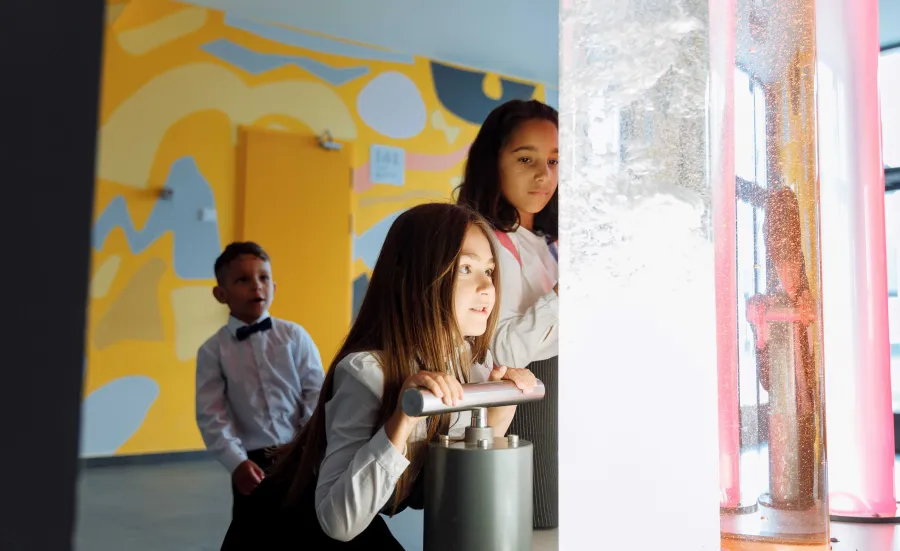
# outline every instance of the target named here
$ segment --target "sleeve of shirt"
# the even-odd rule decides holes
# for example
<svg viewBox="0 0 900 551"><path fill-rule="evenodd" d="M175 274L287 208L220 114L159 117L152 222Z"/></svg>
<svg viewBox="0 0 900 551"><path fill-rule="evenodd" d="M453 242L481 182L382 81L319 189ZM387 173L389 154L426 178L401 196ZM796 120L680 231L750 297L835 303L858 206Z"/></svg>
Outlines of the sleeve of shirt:
<svg viewBox="0 0 900 551"><path fill-rule="evenodd" d="M296 326L296 335L294 340L296 361L301 385L300 402L301 413L300 419L303 423L310 418L316 407L324 379L324 371L320 354L318 349L308 332L300 326Z"/></svg>
<svg viewBox="0 0 900 551"><path fill-rule="evenodd" d="M538 353L547 347L556 345L558 337L557 327L559 322L558 305L558 295L552 290L542 296L533 304L521 308L522 278L521 268L511 254L504 250L500 252L501 298L500 311L492 347L494 359L498 364L508 367L523 368L538 358Z"/></svg>
<svg viewBox="0 0 900 551"><path fill-rule="evenodd" d="M320 469L316 494L316 510L320 526L330 538L341 541L350 541L364 531L392 496L398 480L409 465L408 459L392 445L383 428L373 434L381 405L380 396L373 393L372 383L366 384L359 379L367 375L364 367L361 372L342 363L335 367L335 391L325 408L327 448Z"/></svg>
<svg viewBox="0 0 900 551"><path fill-rule="evenodd" d="M235 433L227 406L226 395L226 383L217 354L213 351L213 347L207 344L200 348L197 355L196 384L196 420L200 432L209 452L231 473L241 463L247 459L247 454L240 439Z"/></svg>

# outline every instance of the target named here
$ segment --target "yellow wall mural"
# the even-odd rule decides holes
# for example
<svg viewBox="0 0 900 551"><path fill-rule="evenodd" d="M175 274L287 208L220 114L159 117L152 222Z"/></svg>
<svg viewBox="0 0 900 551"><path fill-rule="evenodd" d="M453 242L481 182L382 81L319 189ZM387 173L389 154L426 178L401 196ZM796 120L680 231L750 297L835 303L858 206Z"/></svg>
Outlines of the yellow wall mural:
<svg viewBox="0 0 900 551"><path fill-rule="evenodd" d="M237 142L240 126L262 127L314 136L327 131L337 140L352 144L353 271L346 285L351 286L356 309L388 227L400 212L421 202L447 199L462 173L462 162L481 121L494 106L513 98L545 98L544 86L475 71L165 0L108 1L102 86L82 430L83 457L185 451L203 449L194 421L194 355L200 344L223 324L227 313L211 297L213 261L227 242L240 238Z"/></svg>

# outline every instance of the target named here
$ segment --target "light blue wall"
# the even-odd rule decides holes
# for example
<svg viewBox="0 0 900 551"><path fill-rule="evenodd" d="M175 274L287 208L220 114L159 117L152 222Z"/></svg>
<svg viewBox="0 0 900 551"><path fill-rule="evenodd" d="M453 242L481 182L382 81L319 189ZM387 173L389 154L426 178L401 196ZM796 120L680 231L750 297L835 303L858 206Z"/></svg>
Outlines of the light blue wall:
<svg viewBox="0 0 900 551"><path fill-rule="evenodd" d="M278 22L299 28L423 57L555 86L558 80L558 0L457 0L440 2L435 0L259 0L189 0L190 3L226 11L232 14Z"/></svg>
<svg viewBox="0 0 900 551"><path fill-rule="evenodd" d="M900 0L879 0L880 37L882 46L900 45Z"/></svg>

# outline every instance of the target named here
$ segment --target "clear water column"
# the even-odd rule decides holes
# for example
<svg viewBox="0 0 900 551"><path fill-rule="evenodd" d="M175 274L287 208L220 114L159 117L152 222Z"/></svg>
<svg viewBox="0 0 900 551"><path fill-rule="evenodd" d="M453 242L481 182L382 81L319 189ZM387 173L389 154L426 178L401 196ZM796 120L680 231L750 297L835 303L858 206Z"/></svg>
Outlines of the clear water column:
<svg viewBox="0 0 900 551"><path fill-rule="evenodd" d="M707 0L561 0L560 165L561 362L574 368L559 379L560 405L560 549L710 551L719 550L719 469L717 408L715 273L709 153L711 149L707 101L710 51Z"/></svg>
<svg viewBox="0 0 900 551"><path fill-rule="evenodd" d="M877 0L816 0L818 45L818 98L823 265L825 353L826 358L830 504L833 521L898 522L894 484L894 462L895 458L888 327L884 192L878 84L879 36Z"/></svg>
<svg viewBox="0 0 900 551"><path fill-rule="evenodd" d="M733 143L721 139L712 143L734 158L734 202L718 201L717 217L735 224L716 226L716 239L734 240L735 326L738 352L736 376L738 407L732 409L739 432L739 507L721 507L721 526L725 549L738 548L746 540L786 544L829 544L828 486L826 472L825 413L818 137L816 99L817 74L815 0L710 0L711 4L732 1L734 9L711 9L710 28L733 29L733 110L724 114L733 126ZM719 380L719 390L733 392L734 380Z"/></svg>

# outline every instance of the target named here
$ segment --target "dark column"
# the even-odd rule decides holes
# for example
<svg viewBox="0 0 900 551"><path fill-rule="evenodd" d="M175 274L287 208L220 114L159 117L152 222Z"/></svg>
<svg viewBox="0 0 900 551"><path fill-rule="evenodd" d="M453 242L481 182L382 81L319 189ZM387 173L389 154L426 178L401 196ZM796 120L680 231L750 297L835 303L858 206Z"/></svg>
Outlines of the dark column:
<svg viewBox="0 0 900 551"><path fill-rule="evenodd" d="M0 339L0 504L0 550L70 551L74 521L89 260L104 9L104 0L0 0L0 175L0 253L2 332Z"/></svg>

